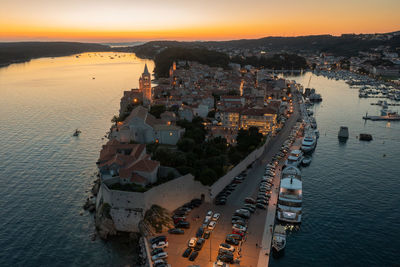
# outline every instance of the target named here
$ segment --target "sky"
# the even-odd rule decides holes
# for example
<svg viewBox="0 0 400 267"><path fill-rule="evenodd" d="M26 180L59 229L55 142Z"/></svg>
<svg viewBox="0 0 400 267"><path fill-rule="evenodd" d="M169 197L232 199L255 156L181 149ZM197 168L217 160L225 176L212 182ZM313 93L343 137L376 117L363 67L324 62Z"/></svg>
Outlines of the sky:
<svg viewBox="0 0 400 267"><path fill-rule="evenodd" d="M291 36L325 34L339 35L343 33L382 33L400 30L400 0L239 0L153 0L149 1L127 0L0 0L0 41L53 41L120 42L159 40L226 40L272 36Z"/></svg>

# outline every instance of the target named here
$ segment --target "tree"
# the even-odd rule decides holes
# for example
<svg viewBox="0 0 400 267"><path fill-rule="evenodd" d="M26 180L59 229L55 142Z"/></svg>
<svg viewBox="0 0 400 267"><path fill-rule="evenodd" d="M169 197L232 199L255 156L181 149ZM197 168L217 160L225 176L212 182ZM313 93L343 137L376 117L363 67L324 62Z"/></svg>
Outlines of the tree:
<svg viewBox="0 0 400 267"><path fill-rule="evenodd" d="M238 131L237 140L237 147L239 151L245 152L249 152L253 150L262 142L263 138L263 136L259 131L257 127L251 127L247 130L241 129Z"/></svg>
<svg viewBox="0 0 400 267"><path fill-rule="evenodd" d="M198 180L204 185L212 185L217 179L218 178L217 175L214 170L213 170L209 168L205 168L200 174L197 180Z"/></svg>
<svg viewBox="0 0 400 267"><path fill-rule="evenodd" d="M193 139L189 138L183 138L179 140L177 144L179 150L186 152L192 151L195 145L195 141Z"/></svg>
<svg viewBox="0 0 400 267"><path fill-rule="evenodd" d="M208 112L207 117L210 118L215 118L215 114L216 114L215 110L212 110Z"/></svg>
<svg viewBox="0 0 400 267"><path fill-rule="evenodd" d="M156 118L160 118L160 115L164 112L166 111L166 107L163 105L154 105L152 106L151 107L149 113L156 117Z"/></svg>

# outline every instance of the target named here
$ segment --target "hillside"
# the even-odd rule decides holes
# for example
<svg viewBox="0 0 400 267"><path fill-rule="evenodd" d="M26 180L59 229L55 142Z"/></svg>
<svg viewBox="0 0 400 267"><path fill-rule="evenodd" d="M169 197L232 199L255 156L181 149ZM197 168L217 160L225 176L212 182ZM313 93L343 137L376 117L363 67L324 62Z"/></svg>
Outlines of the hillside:
<svg viewBox="0 0 400 267"><path fill-rule="evenodd" d="M50 57L65 56L79 53L88 52L92 52L111 51L111 48L108 46L98 44L90 43L66 42L9 42L5 43L0 43L0 66L8 65L13 63L24 62L28 61L35 58L46 57Z"/></svg>

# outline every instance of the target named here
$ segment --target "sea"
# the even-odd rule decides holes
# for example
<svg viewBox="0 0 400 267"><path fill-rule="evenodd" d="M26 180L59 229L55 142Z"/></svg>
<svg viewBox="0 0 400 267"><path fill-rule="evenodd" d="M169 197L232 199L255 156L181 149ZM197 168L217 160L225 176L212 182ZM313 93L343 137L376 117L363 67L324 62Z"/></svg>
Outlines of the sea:
<svg viewBox="0 0 400 267"><path fill-rule="evenodd" d="M116 53L86 53L76 56L34 59L26 63L14 64L0 69L0 266L123 266L131 263L135 255L128 246L119 242L104 242L98 239L92 241L94 226L92 215L81 208L95 179L96 163L102 145L106 142L104 137L111 124L111 118L119 111L119 102L124 90L138 87L138 80L146 63L151 71L154 67L153 61L137 58L134 54ZM313 107L320 132L320 138L310 166L302 169L304 203L302 223L300 229L289 231L285 256L278 260L271 259L270 266L394 266L399 264L400 232L399 198L400 186L400 122L363 122L362 117L367 111L370 115L379 114L379 107L370 104L378 99L359 99L357 90L352 89L343 81L331 80L308 73L303 75L287 77L306 85L312 75L311 86L322 94L323 101ZM340 126L349 126L350 137L345 145L338 142L337 135ZM361 133L373 134L372 142L359 141L357 137ZM83 131L79 137L71 136L76 129Z"/></svg>
<svg viewBox="0 0 400 267"><path fill-rule="evenodd" d="M26 63L14 64L0 69L0 227L0 266L123 266L131 263L135 256L128 245L115 242L91 241L95 230L92 214L83 211L82 207L95 180L96 164L102 144L106 141L104 136L110 128L113 115L118 114L120 100L125 90L138 87L138 80L146 63L151 71L154 67L153 61L139 59L134 54L116 53L87 53L75 56L35 59ZM80 137L72 137L76 128L82 131Z"/></svg>
<svg viewBox="0 0 400 267"><path fill-rule="evenodd" d="M313 88L322 95L323 101L310 108L314 113L320 134L311 165L302 169L303 193L303 209L302 222L299 228L288 231L285 255L279 259L270 258L271 267L292 266L400 266L400 260L400 122L372 121L365 121L361 118L367 113L371 115L380 115L381 106L372 105L380 99L368 98L358 98L358 89L352 89L344 81L325 78L309 72L298 76L286 76L286 79L294 80L304 86ZM349 140L345 143L339 143L338 134L340 126L349 126ZM369 142L357 139L360 133L372 134L373 140ZM400 106L389 108L400 113Z"/></svg>

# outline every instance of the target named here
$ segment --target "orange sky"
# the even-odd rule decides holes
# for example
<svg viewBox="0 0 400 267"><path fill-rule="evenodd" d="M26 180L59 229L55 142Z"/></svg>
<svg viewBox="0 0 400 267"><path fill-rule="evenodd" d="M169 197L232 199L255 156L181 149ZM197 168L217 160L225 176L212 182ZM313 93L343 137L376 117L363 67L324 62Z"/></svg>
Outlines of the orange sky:
<svg viewBox="0 0 400 267"><path fill-rule="evenodd" d="M262 0L200 0L195 1L185 0L156 0L148 1L126 0L0 0L0 41L45 40L55 40L109 42L150 40L158 39L181 40L219 40L262 37L271 35L288 36L319 34L364 33L387 32L400 30L400 0L282 0L278 1Z"/></svg>

